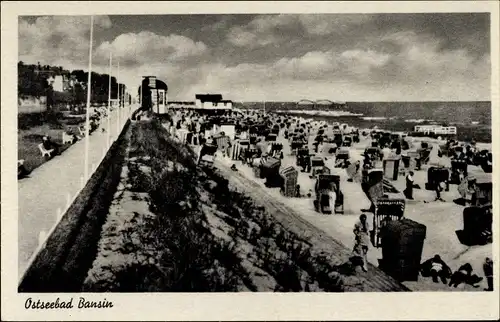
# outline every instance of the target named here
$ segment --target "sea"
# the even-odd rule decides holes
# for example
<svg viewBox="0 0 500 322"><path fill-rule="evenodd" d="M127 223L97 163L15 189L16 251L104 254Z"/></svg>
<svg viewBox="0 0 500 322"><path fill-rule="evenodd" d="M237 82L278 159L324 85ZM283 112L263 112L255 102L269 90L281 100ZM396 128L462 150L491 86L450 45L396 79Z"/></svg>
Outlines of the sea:
<svg viewBox="0 0 500 322"><path fill-rule="evenodd" d="M266 111L289 115L309 117L314 119L345 123L360 128L372 128L376 126L380 129L409 132L413 130L415 125L438 124L457 127L457 139L461 141L469 141L474 140L478 142L491 143L492 137L491 101L482 101L466 102L348 102L336 104L328 103L319 104L290 102L255 102L243 102L234 104L235 108L265 109Z"/></svg>

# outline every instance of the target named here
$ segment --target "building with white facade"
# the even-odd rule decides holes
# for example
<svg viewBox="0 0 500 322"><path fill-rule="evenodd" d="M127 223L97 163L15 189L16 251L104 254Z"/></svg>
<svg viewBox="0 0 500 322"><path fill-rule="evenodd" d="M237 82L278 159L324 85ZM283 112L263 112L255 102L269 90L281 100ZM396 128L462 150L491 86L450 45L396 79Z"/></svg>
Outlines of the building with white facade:
<svg viewBox="0 0 500 322"><path fill-rule="evenodd" d="M201 109L232 109L234 103L230 100L223 100L222 94L195 94L195 102L196 108Z"/></svg>
<svg viewBox="0 0 500 322"><path fill-rule="evenodd" d="M52 87L54 91L63 92L64 90L64 85L65 81L63 76L61 75L55 75L57 76L52 76L47 79L48 82Z"/></svg>
<svg viewBox="0 0 500 322"><path fill-rule="evenodd" d="M456 135L457 133L457 128L454 126L429 125L428 125L418 125L414 127L414 131L423 133L427 134L434 133L440 135Z"/></svg>

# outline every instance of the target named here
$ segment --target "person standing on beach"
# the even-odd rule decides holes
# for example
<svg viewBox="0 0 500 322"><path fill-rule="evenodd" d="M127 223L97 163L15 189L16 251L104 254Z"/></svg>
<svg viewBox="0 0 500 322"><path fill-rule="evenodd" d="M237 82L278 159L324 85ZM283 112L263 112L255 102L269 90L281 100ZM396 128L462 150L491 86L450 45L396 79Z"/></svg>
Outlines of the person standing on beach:
<svg viewBox="0 0 500 322"><path fill-rule="evenodd" d="M413 187L414 181L413 177L414 173L413 171L410 171L408 175L406 177L406 188L404 192L407 199L411 200L415 199L413 197Z"/></svg>
<svg viewBox="0 0 500 322"><path fill-rule="evenodd" d="M435 201L444 201L442 202L446 201L441 198L441 193L444 189L445 187L445 183L441 181L441 182L436 183L435 189L436 193L436 197Z"/></svg>
<svg viewBox="0 0 500 322"><path fill-rule="evenodd" d="M367 254L370 241L369 232L369 227L366 214L361 214L358 221L355 225L353 230L355 237L355 243L353 251L354 256L360 259L362 263L361 264L363 271L367 273L367 265L368 263L367 258Z"/></svg>
<svg viewBox="0 0 500 322"><path fill-rule="evenodd" d="M488 287L484 290L489 291L493 291L493 261L488 257L487 256L483 265L483 269L487 282Z"/></svg>

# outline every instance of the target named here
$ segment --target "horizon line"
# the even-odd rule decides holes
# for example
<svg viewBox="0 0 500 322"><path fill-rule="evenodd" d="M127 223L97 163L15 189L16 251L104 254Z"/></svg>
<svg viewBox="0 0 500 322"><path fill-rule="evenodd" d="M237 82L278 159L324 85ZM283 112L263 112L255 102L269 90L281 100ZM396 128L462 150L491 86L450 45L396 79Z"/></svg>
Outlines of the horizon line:
<svg viewBox="0 0 500 322"><path fill-rule="evenodd" d="M353 101L346 100L344 101L332 101L333 104L352 103L416 103L439 102L461 102L468 103L487 102L491 103L493 100L423 100L419 101L413 100L389 100L385 101L381 100L365 101ZM233 103L265 103L263 102L270 103L297 103L303 100L292 100L288 101L274 100L251 101L237 100L232 99ZM186 100L184 99L178 99L170 99L167 101L191 101L191 99ZM312 105L312 103L304 103L300 105ZM328 104L317 104L320 105L330 105Z"/></svg>

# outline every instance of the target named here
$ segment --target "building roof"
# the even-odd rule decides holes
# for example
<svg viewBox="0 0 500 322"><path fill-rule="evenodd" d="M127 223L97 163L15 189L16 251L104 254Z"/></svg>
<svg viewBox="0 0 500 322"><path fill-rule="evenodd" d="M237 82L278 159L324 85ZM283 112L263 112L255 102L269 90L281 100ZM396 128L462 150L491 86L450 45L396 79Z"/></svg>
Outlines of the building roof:
<svg viewBox="0 0 500 322"><path fill-rule="evenodd" d="M170 104L176 104L191 105L195 105L195 102L193 101L169 101Z"/></svg>
<svg viewBox="0 0 500 322"><path fill-rule="evenodd" d="M222 101L222 95L220 94L197 94L196 93L195 98L200 100L202 102L218 102Z"/></svg>
<svg viewBox="0 0 500 322"><path fill-rule="evenodd" d="M166 83L156 78L156 85L155 89L162 89L166 91L164 92L168 92L168 87ZM146 87L144 88L152 89L149 85L149 77L147 77L142 80L141 85L138 89L138 92L140 95L141 91L141 87L143 85Z"/></svg>

